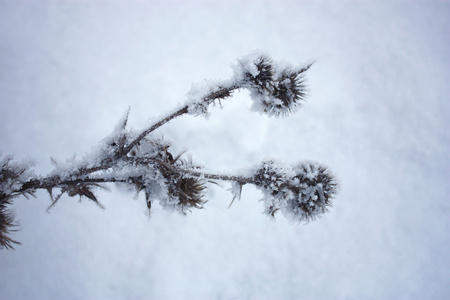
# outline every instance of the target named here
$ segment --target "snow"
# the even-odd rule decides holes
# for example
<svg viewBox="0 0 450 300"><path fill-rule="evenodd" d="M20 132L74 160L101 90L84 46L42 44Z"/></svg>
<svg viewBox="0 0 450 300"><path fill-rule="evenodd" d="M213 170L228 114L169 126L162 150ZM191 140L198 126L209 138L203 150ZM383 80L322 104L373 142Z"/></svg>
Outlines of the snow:
<svg viewBox="0 0 450 300"><path fill-rule="evenodd" d="M35 198L14 200L14 209L21 229L12 236L23 243L14 250L0 252L0 299L11 299L417 299L446 299L450 297L449 220L449 103L449 4L445 2L272 1L260 2L243 1L137 2L33 2L1 1L0 6L0 152L14 155L14 162L30 156L37 161L36 174L51 173L50 156L61 162L77 153L81 158L107 136L130 106L129 128L143 129L151 118L167 115L185 101L191 85L217 78L234 78L230 64L259 48L276 61L284 60L295 66L317 59L306 75L310 95L299 110L282 119L248 112L253 103L246 89L222 101L223 110L209 106L209 120L186 114L155 131L171 140L175 149L187 148L193 159L223 173L255 165L271 156L286 164L310 159L328 165L338 177L342 187L327 214L307 224L293 225L280 214L273 220L265 215L261 191L244 184L241 200L228 207L234 195L226 189L210 184L205 207L185 216L167 211L155 204L149 220L144 195L133 201L134 193L111 184L111 193L99 191L98 198L105 211L86 201L64 196L49 213L45 212L51 201L45 191L38 191Z"/></svg>
<svg viewBox="0 0 450 300"><path fill-rule="evenodd" d="M226 87L231 87L234 82L232 81L209 81L202 84L192 84L191 88L187 94L187 98L186 105L188 105L188 114L196 116L202 116L208 119L210 115L209 110L210 105L215 105L217 101L204 101L208 96L216 92L221 88Z"/></svg>
<svg viewBox="0 0 450 300"><path fill-rule="evenodd" d="M257 77L260 73L255 63L259 58L264 57L271 57L267 54L260 50L256 50L251 53L244 55L238 59L237 63L233 63L231 64L233 71L233 81L238 82L245 80L245 74L249 74L253 76L253 77Z"/></svg>

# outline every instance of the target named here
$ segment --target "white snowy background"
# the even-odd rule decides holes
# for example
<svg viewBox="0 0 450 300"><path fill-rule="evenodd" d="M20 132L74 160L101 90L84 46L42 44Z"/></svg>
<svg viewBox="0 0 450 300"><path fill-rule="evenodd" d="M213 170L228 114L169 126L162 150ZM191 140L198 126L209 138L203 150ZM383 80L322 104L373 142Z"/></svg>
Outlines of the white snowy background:
<svg viewBox="0 0 450 300"><path fill-rule="evenodd" d="M184 115L156 132L171 140L175 151L185 150L212 170L229 171L252 165L269 156L289 163L309 158L326 164L337 174L342 187L330 212L310 224L291 224L278 214L275 222L264 215L259 191L246 185L241 199L228 208L232 198L227 185L209 187L206 208L185 216L165 211L156 205L149 219L143 197L133 200L134 193L112 186L110 192L98 192L104 211L88 200L65 197L47 214L50 199L45 192L38 192L36 199L17 198L13 204L21 230L12 236L23 243L13 251L0 251L0 299L450 299L450 162L449 157L450 135L450 3L433 1L358 1L271 1L139 1L135 2L79 1L0 1L0 151L20 159L31 157L37 161L36 173L45 174L53 169L49 157L61 160L86 153L111 131L130 106L130 126L138 130L185 99L192 83L201 83L206 79L227 79L233 74L229 64L258 48L275 58L299 65L317 60L308 73L310 96L301 111L284 119L267 118L247 109L251 104L247 91L223 102L223 109L214 108L209 120Z"/></svg>

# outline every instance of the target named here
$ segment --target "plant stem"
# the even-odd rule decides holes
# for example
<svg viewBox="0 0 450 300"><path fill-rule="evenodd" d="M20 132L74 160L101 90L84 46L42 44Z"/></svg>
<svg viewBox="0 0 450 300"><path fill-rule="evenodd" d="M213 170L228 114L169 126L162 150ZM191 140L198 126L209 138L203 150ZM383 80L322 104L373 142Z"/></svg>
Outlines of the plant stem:
<svg viewBox="0 0 450 300"><path fill-rule="evenodd" d="M188 112L188 105L185 105L185 106L173 113L154 124L150 127L145 130L136 138L129 144L125 147L122 153L122 157L123 156L129 153L133 147L137 145L141 140L151 132L155 130L171 120Z"/></svg>
<svg viewBox="0 0 450 300"><path fill-rule="evenodd" d="M250 177L246 177L237 175L229 175L221 174L207 173L194 170L190 169L177 168L177 167L173 165L156 159L151 159L158 163L171 171L179 173L183 173L191 175L196 177L201 178L216 180L229 181L233 181L245 184L254 182L252 181L254 180Z"/></svg>
<svg viewBox="0 0 450 300"><path fill-rule="evenodd" d="M175 118L185 114L189 112L189 103L173 113L165 117L161 120L151 126L143 131L142 133L123 149L122 156L124 156L130 152L132 148L139 144L140 141L150 133ZM203 102L207 102L208 105L217 99L222 99L230 96L233 91L237 89L241 88L241 84L236 83L227 87L223 87L216 91L209 94L202 99Z"/></svg>

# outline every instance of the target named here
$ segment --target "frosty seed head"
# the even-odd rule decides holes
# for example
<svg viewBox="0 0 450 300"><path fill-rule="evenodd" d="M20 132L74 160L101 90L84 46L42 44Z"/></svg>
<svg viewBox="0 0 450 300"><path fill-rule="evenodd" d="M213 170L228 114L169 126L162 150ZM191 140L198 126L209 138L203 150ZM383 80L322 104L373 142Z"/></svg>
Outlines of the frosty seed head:
<svg viewBox="0 0 450 300"><path fill-rule="evenodd" d="M304 101L307 94L306 91L306 86L302 74L304 71L300 72L296 70L290 69L284 69L280 74L279 72L278 77L275 81L273 93L273 97L282 101L280 102L274 102L270 105L267 106L267 110L271 111L275 114L284 115L291 113Z"/></svg>
<svg viewBox="0 0 450 300"><path fill-rule="evenodd" d="M292 219L300 221L308 221L314 219L321 214L325 213L331 205L331 201L337 191L337 181L326 167L312 162L304 162L293 166L292 169L294 175L291 180L291 189L294 196L286 201L285 214L289 215Z"/></svg>
<svg viewBox="0 0 450 300"><path fill-rule="evenodd" d="M272 160L262 162L260 166L256 171L253 178L255 186L262 190L264 197L265 213L269 215L274 216L276 212L280 209L280 203L288 196L284 194L290 190L286 190L287 175L285 168L279 163L273 160Z"/></svg>
<svg viewBox="0 0 450 300"><path fill-rule="evenodd" d="M164 178L164 181L167 187L167 194L169 201L162 201L163 205L165 203L170 205L168 206L173 206L183 213L195 208L201 209L206 202L204 199L204 193L206 189L205 182L200 179L191 177L182 173L176 173L163 167L160 170ZM174 166L193 167L193 164L180 159L180 155L174 159L172 154L166 149L164 149L164 154L167 159L165 162Z"/></svg>
<svg viewBox="0 0 450 300"><path fill-rule="evenodd" d="M16 230L17 225L14 220L14 214L8 207L11 203L13 197L12 193L21 189L26 181L33 175L29 170L33 163L29 162L14 162L12 156L0 157L0 248L12 249L14 244L20 244L7 236L12 232ZM17 191L17 194L22 194L26 196L26 193L32 194L34 190L32 190L21 193Z"/></svg>
<svg viewBox="0 0 450 300"><path fill-rule="evenodd" d="M253 102L253 110L272 116L285 116L295 111L305 99L307 95L307 90L303 74L309 69L312 63L303 68L294 68L290 66L282 67L267 56L259 54L246 56L239 61L239 67L235 67L235 78L242 78L243 87L249 88Z"/></svg>
<svg viewBox="0 0 450 300"><path fill-rule="evenodd" d="M258 56L245 63L245 67L243 71L244 75L244 80L252 85L256 89L262 91L270 88L270 84L273 80L274 74L273 61L269 57L265 56Z"/></svg>
<svg viewBox="0 0 450 300"><path fill-rule="evenodd" d="M178 203L176 205L178 206L182 213L185 213L193 208L201 209L206 202L204 199L204 192L206 188L204 182L195 178L188 177L184 176L176 176L179 178L171 178L171 182L169 184L169 194L176 199L178 199Z"/></svg>
<svg viewBox="0 0 450 300"><path fill-rule="evenodd" d="M186 161L181 158L183 152L175 157L169 150L170 143L161 139L143 139L132 157L137 164L135 168L140 168L140 172L128 182L135 187L137 192L144 191L146 196L147 204L150 211L153 200L158 200L162 207L168 209L174 209L184 213L194 208L203 208L204 201L204 192L206 188L204 180L190 176L181 172L173 172L177 168L195 168L192 162Z"/></svg>
<svg viewBox="0 0 450 300"><path fill-rule="evenodd" d="M272 160L262 162L260 166L256 171L253 178L256 185L261 187L265 189L269 189L273 195L277 194L282 186L286 176L284 166L277 162Z"/></svg>
<svg viewBox="0 0 450 300"><path fill-rule="evenodd" d="M327 169L319 164L308 162L300 163L291 167L286 167L275 161L271 160L262 163L255 173L253 179L256 186L261 189L264 195L265 212L272 216L279 210L288 218L297 221L308 221L327 211L332 199L337 191L337 182Z"/></svg>
<svg viewBox="0 0 450 300"><path fill-rule="evenodd" d="M7 210L7 206L10 202L5 195L0 193L0 248L13 249L13 244L19 244L18 242L10 238L9 235L12 232L16 231L17 225L14 220L14 215L12 211L8 209Z"/></svg>

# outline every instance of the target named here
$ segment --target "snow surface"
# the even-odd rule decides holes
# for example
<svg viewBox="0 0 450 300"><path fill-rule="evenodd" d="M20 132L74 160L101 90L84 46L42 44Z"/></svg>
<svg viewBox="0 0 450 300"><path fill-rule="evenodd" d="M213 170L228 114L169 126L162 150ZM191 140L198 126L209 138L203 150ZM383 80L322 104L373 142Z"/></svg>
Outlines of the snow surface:
<svg viewBox="0 0 450 300"><path fill-rule="evenodd" d="M20 159L31 157L38 162L34 172L46 174L52 170L51 157L63 162L75 153L82 157L108 135L130 106L129 126L138 129L182 103L193 84L230 78L235 59L259 49L276 59L299 65L318 59L307 73L311 96L297 113L281 120L250 112L249 92L243 91L222 102L223 109L211 108L209 119L184 115L156 132L173 141L173 148L188 149L196 161L223 172L255 165L270 156L287 163L310 159L328 165L338 176L342 187L329 213L306 225L292 225L279 214L275 222L263 214L260 191L244 185L241 198L228 207L233 197L227 187L210 186L206 208L185 216L155 207L149 219L143 195L135 201L133 192L112 185L112 193L102 192L97 197L107 209L98 209L93 203L64 197L46 214L51 199L42 191L36 199L16 199L14 207L22 228L13 237L23 243L13 251L0 251L0 299L430 299L450 299L450 220L449 103L450 3L444 2L246 1L133 2L81 1L60 2L0 1L0 152Z"/></svg>

